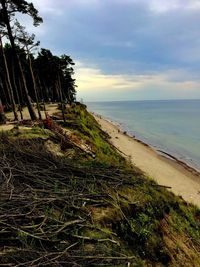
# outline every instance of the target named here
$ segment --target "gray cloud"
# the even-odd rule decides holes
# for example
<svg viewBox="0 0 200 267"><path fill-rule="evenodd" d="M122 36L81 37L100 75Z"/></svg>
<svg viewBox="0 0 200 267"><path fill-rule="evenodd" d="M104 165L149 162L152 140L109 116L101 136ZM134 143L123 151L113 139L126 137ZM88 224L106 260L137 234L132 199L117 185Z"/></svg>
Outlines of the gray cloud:
<svg viewBox="0 0 200 267"><path fill-rule="evenodd" d="M49 0L32 0L44 18L44 24L38 32L42 45L51 48L54 52L71 54L73 58L83 62L88 65L92 64L106 74L129 74L133 73L138 74L151 74L174 71L173 80L189 80L193 79L199 81L198 74L200 70L200 6L199 1L195 0L108 0L61 0L57 1Z"/></svg>

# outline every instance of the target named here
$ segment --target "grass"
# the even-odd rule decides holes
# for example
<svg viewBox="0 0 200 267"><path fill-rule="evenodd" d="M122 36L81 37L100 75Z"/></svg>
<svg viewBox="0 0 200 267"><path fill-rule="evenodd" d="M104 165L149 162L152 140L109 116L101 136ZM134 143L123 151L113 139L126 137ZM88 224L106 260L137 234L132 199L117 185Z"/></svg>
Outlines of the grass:
<svg viewBox="0 0 200 267"><path fill-rule="evenodd" d="M16 234L19 248L35 251L50 250L63 255L57 259L61 261L65 255L65 262L71 260L70 256L76 255L83 256L82 260L77 260L76 265L73 261L70 266L119 266L146 266L200 266L200 209L186 202L165 189L157 186L156 182L146 177L137 169L129 165L109 142L109 138L100 128L98 124L82 105L77 105L66 110L66 116L67 122L64 126L72 131L90 145L96 156L95 159L77 152L74 158L56 156L45 149L43 138L47 138L52 136L51 132L37 127L30 130L20 132L16 131L10 132L4 137L13 142L20 142L24 139L23 151L15 152L15 159L19 161L17 165L27 167L23 183L18 183L18 173L13 176L13 189L22 192L30 191L30 197L37 200L33 215L45 215L43 221L31 219L23 222ZM37 240L27 234L28 229L35 229L31 233L36 234L39 228L48 233L53 226L53 232L60 231L56 237L58 242L54 248L54 242L49 249L48 244ZM13 146L8 142L1 142L0 147L0 152L6 154L9 162L14 169L13 152L8 153ZM82 222L62 229L61 224L73 221L81 218ZM114 260L110 258L124 255L132 258L128 260ZM66 254L62 254L65 249L76 243L75 249ZM4 207L8 203L0 198L0 211L4 212ZM30 174L31 165L35 174L38 167L41 177ZM39 204L41 199L44 199L46 193L51 200L43 201ZM65 196L73 197L69 202L65 202ZM33 261L36 257L31 253L29 257ZM25 154L29 160L22 161ZM92 260L83 257L98 257ZM104 260L97 259L103 254ZM13 244L13 253L17 250ZM31 162L34 157L39 160ZM46 177L44 170L48 170ZM30 175L35 178L28 179ZM16 217L14 225L18 222ZM14 207L17 202L13 202ZM64 266L61 262L59 266Z"/></svg>
<svg viewBox="0 0 200 267"><path fill-rule="evenodd" d="M108 221L115 220L114 224L118 232L128 244L136 250L141 258L147 257L156 262L161 262L166 265L172 260L170 248L168 248L164 238L165 232L162 225L165 220L168 230L172 233L178 232L182 237L190 239L199 246L200 238L200 213L198 208L183 201L183 200L164 189L156 187L156 183L136 171L136 179L132 178L136 185L134 188L126 187L122 187L118 192L123 199L118 203L114 205L118 212L110 212L116 216L114 217L107 212ZM116 150L110 145L108 137L101 130L98 124L90 113L80 105L69 111L69 116L75 123L77 129L76 133L86 140L92 143L97 157L94 163L100 163L106 167L111 166L122 166L124 161ZM123 216L119 215L119 211L126 214ZM118 223L116 213L120 219ZM137 178L138 174L140 177L139 181ZM200 264L196 257L197 264ZM106 221L105 216L103 221ZM188 246L188 251L191 251Z"/></svg>
<svg viewBox="0 0 200 267"><path fill-rule="evenodd" d="M92 149L96 156L94 160L87 159L86 163L90 165L90 164L103 167L110 166L118 166L127 165L124 159L109 142L109 137L106 133L102 131L99 125L92 115L85 109L83 105L80 104L68 109L66 115L67 123L62 127L66 127L74 131L74 133L80 137L92 147Z"/></svg>
<svg viewBox="0 0 200 267"><path fill-rule="evenodd" d="M34 126L30 128L27 128L15 126L16 127L12 127L14 128L8 131L3 131L2 130L1 135L5 135L11 138L16 138L16 139L20 138L24 139L39 138L47 138L53 135L52 132L46 129L40 128L42 127Z"/></svg>

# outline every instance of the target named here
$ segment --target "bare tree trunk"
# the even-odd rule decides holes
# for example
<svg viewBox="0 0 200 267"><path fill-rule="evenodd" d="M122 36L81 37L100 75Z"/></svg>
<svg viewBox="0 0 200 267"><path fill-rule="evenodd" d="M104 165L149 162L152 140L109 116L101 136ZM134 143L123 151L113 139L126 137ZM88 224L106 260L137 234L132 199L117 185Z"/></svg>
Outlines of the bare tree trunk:
<svg viewBox="0 0 200 267"><path fill-rule="evenodd" d="M30 116L32 120L36 120L37 118L31 102L31 99L28 92L26 81L23 71L21 63L19 58L18 57L19 66L22 78L22 80L24 88L25 93L26 101L28 108Z"/></svg>
<svg viewBox="0 0 200 267"><path fill-rule="evenodd" d="M6 119L3 106L2 104L1 97L0 99L0 124L5 124L6 123Z"/></svg>
<svg viewBox="0 0 200 267"><path fill-rule="evenodd" d="M19 109L21 120L23 120L22 108L20 99L19 94L17 89L16 92L18 104L18 107ZM13 78L13 82L16 89L17 87L15 80L15 76L14 65L12 65L12 70Z"/></svg>
<svg viewBox="0 0 200 267"><path fill-rule="evenodd" d="M21 100L22 106L22 108L25 103L23 92L22 86L21 79L18 79L19 88Z"/></svg>
<svg viewBox="0 0 200 267"><path fill-rule="evenodd" d="M5 104L8 109L9 109L11 103L11 99L9 93L7 81L5 78L6 77L0 77L0 88L2 92L3 97L4 95L5 100ZM8 96L7 98L7 94L8 92ZM6 91L5 89L6 87Z"/></svg>
<svg viewBox="0 0 200 267"><path fill-rule="evenodd" d="M40 110L39 100L38 98L37 87L34 74L33 72L32 63L29 51L28 52L28 48L27 47L27 52L29 61L29 65L32 78L34 90L35 95L36 99L37 108L39 117L39 119L43 119L42 118Z"/></svg>
<svg viewBox="0 0 200 267"><path fill-rule="evenodd" d="M5 76L5 82L6 88L8 95L9 99L7 100L9 100L8 105L10 109L10 104L12 106L11 102L12 103L9 87L8 82Z"/></svg>
<svg viewBox="0 0 200 267"><path fill-rule="evenodd" d="M37 76L38 82L40 89L41 94L43 101L44 112L45 111L46 111L45 101L43 92L41 82L38 74Z"/></svg>
<svg viewBox="0 0 200 267"><path fill-rule="evenodd" d="M6 71L6 75L8 87L8 91L10 96L12 108L14 116L14 119L17 120L18 120L18 115L16 110L16 106L14 98L14 95L11 82L10 77L9 71L8 68L7 61L4 51L3 47L2 38L0 34L0 44L2 52L4 63L5 69Z"/></svg>
<svg viewBox="0 0 200 267"><path fill-rule="evenodd" d="M3 96L4 96L7 107L9 104L10 103L11 103L9 95L8 94L8 98L2 82L2 78L1 81L0 87L2 91ZM8 87L6 83L6 89Z"/></svg>
<svg viewBox="0 0 200 267"><path fill-rule="evenodd" d="M58 77L57 88L59 92L60 96L61 107L63 119L64 122L66 122L65 113L64 109L64 105L62 92L61 85L60 76L58 73Z"/></svg>
<svg viewBox="0 0 200 267"><path fill-rule="evenodd" d="M44 79L43 78L43 83L46 95L47 101L48 103L49 101L49 95L48 91L49 91L47 87Z"/></svg>

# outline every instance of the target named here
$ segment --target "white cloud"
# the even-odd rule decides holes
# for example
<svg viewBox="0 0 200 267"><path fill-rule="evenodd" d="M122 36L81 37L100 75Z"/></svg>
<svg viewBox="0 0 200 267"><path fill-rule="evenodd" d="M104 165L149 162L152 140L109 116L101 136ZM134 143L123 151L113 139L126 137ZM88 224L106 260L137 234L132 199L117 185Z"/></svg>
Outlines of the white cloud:
<svg viewBox="0 0 200 267"><path fill-rule="evenodd" d="M111 90L132 89L136 89L140 86L140 82L138 78L139 77L132 77L128 75L113 75L103 74L101 70L99 69L90 68L84 67L80 67L82 68L77 68L76 73L77 84L80 91L84 91L99 90L99 89L104 90Z"/></svg>
<svg viewBox="0 0 200 267"><path fill-rule="evenodd" d="M110 75L104 74L99 68L89 67L84 66L84 64L79 62L76 68L76 76L78 88L78 97L80 98L97 99L101 100L110 99L117 100L120 94L123 98L126 94L128 98L131 94L132 99L134 99L134 95L138 95L141 91L144 95L145 90L147 96L152 91L154 92L151 98L156 98L156 91L158 95L163 93L169 98L173 97L177 98L186 97L190 98L192 97L191 93L195 93L200 90L200 82L189 79L189 75L185 71L181 70L172 70L161 73L155 73L151 75L133 75L120 75L116 74Z"/></svg>

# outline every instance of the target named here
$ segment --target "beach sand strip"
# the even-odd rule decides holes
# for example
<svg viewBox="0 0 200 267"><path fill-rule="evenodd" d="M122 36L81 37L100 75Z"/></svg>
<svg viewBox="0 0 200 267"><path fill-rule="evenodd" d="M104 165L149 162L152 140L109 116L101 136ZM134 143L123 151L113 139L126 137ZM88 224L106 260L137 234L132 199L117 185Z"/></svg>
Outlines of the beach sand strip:
<svg viewBox="0 0 200 267"><path fill-rule="evenodd" d="M130 160L132 164L139 168L149 177L154 179L160 185L172 188L168 190L170 190L177 195L183 197L183 199L200 207L200 173L194 169L183 162L178 160L171 155L160 152L160 153L148 145L139 140L129 136L118 128L116 125L98 115L94 114L93 115L100 125L105 132L109 134L111 143L124 155Z"/></svg>

